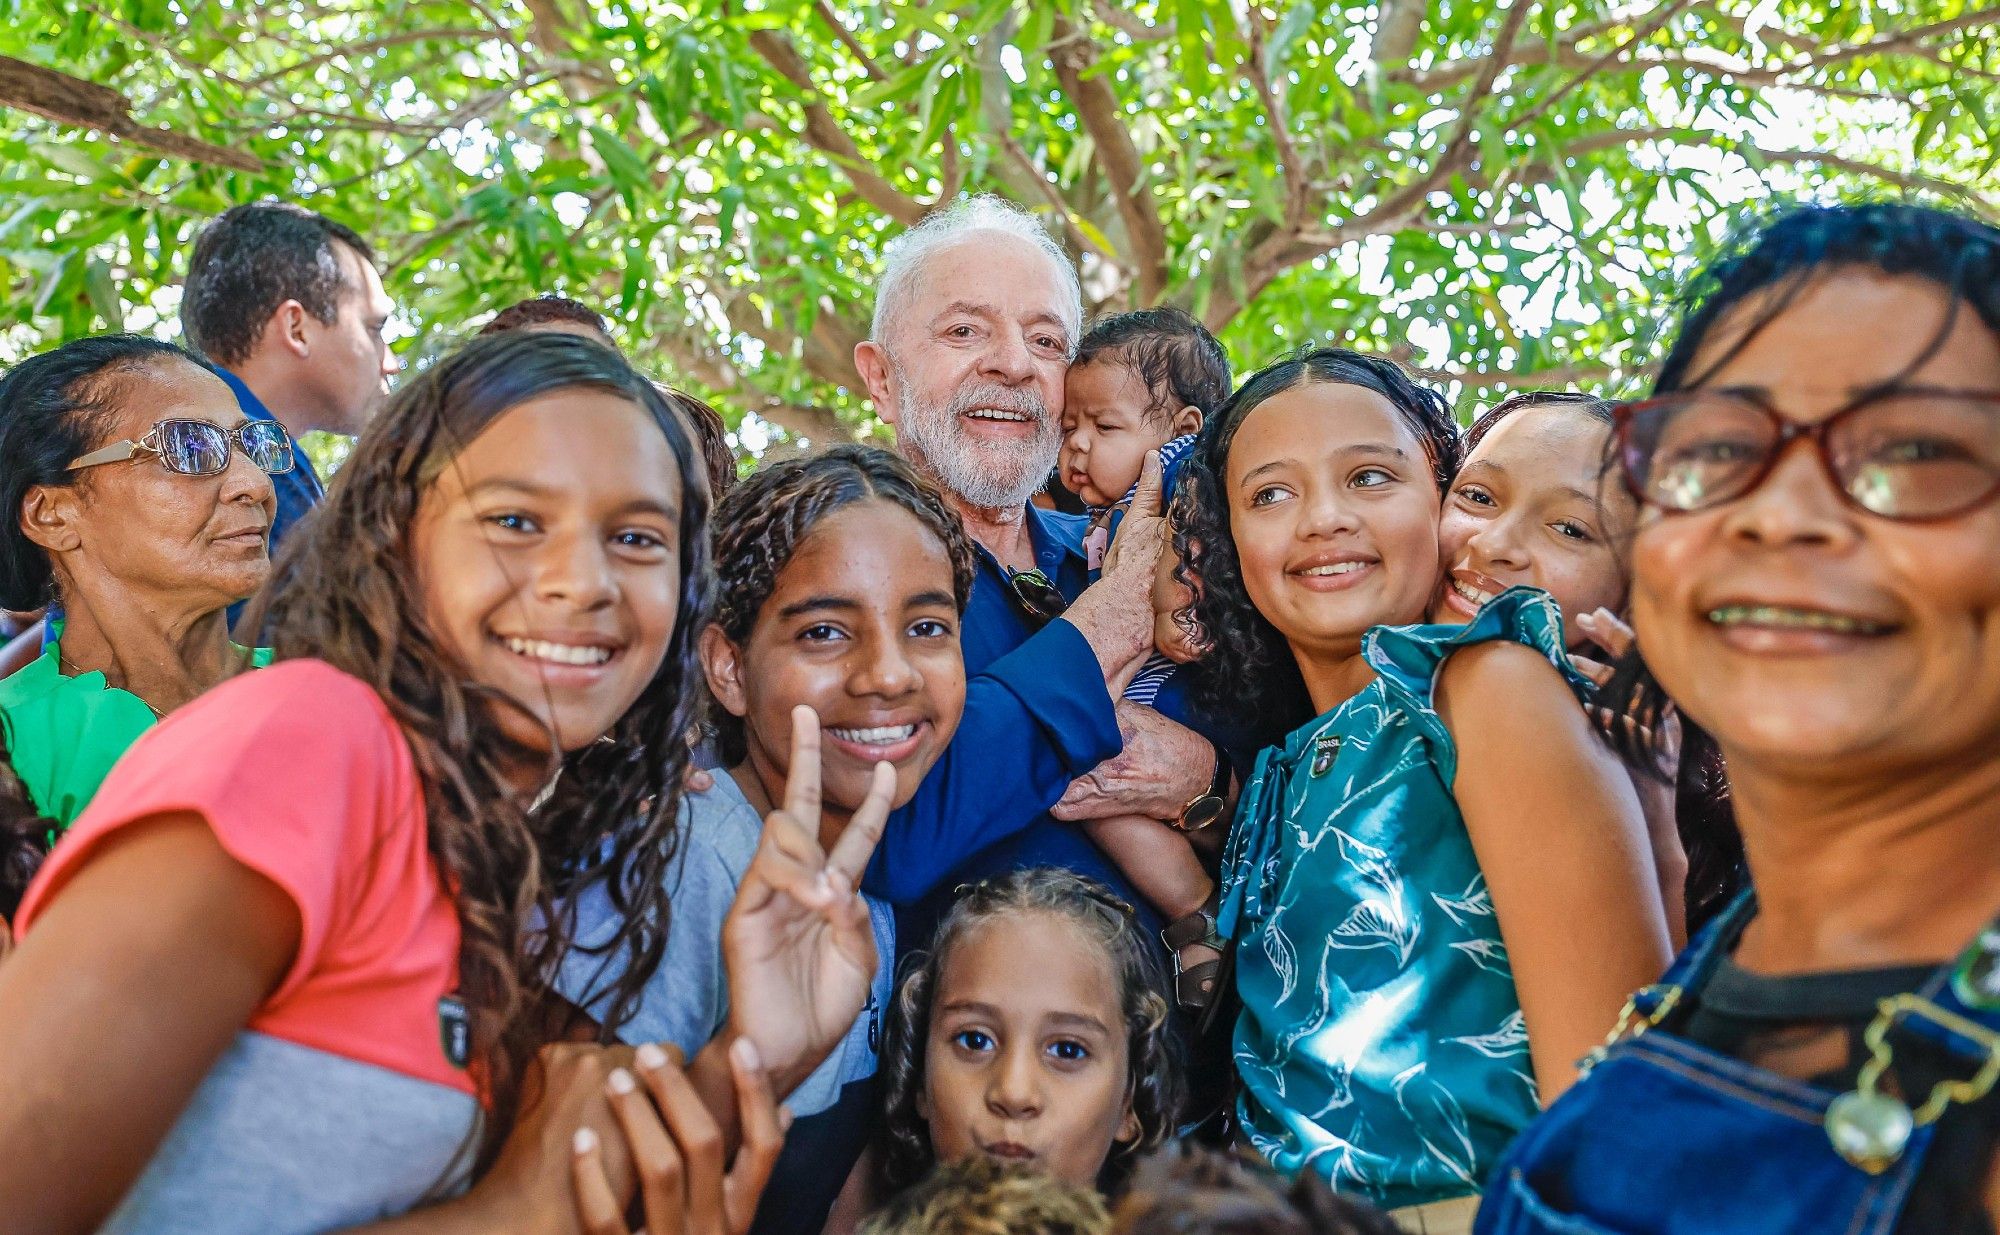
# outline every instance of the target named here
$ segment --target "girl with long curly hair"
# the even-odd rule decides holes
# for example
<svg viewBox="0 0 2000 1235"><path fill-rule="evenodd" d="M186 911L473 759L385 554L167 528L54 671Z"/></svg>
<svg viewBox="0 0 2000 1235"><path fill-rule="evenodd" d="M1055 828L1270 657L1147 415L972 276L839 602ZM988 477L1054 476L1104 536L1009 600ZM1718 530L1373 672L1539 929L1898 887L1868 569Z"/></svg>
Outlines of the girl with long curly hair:
<svg viewBox="0 0 2000 1235"><path fill-rule="evenodd" d="M1567 662L1562 617L1547 594L1527 587L1502 594L1463 626L1420 626L1440 584L1440 504L1460 461L1460 440L1445 400L1384 359L1327 347L1280 362L1251 377L1212 421L1185 467L1176 546L1199 581L1193 612L1215 647L1199 668L1211 703L1234 714L1297 726L1261 758L1244 792L1224 860L1220 934L1234 941L1241 1010L1235 1034L1240 1120L1249 1142L1284 1171L1311 1170L1386 1207L1447 1206L1422 1214L1433 1231L1468 1221L1474 1194L1508 1139L1574 1077L1574 1063L1603 1033L1632 983L1658 974L1671 948L1644 817L1625 769L1579 705L1588 685Z"/></svg>
<svg viewBox="0 0 2000 1235"><path fill-rule="evenodd" d="M286 550L256 628L273 631L277 664L214 689L140 739L40 871L20 908L18 946L0 974L0 1184L10 1220L37 1231L317 1231L382 1221L395 1230L569 1230L576 1219L567 1142L583 1126L601 1127L621 1188L632 1184L604 1086L629 1076L602 1047L551 1043L569 1027L551 982L575 929L569 899L589 881L604 881L621 916L605 947L627 961L601 1019L608 1039L661 959L669 920L662 878L674 854L706 573L706 486L686 431L655 389L608 348L572 336L516 335L478 341L411 380L360 440L322 509ZM853 1019L874 966L866 912L852 891L886 811L886 786L857 812L854 842L831 855L777 810L726 930L740 1043L689 1070L720 1118L760 1064L778 1074L829 1049L812 1027Z"/></svg>
<svg viewBox="0 0 2000 1235"><path fill-rule="evenodd" d="M1034 868L966 887L946 915L929 950L913 959L897 990L883 1062L888 1097L881 1179L891 1194L922 1180L936 1164L979 1155L1026 1163L1073 1184L1109 1189L1120 1184L1135 1158L1172 1135L1182 1096L1181 1065L1168 1024L1168 985L1161 957L1131 908L1093 880L1056 868Z"/></svg>

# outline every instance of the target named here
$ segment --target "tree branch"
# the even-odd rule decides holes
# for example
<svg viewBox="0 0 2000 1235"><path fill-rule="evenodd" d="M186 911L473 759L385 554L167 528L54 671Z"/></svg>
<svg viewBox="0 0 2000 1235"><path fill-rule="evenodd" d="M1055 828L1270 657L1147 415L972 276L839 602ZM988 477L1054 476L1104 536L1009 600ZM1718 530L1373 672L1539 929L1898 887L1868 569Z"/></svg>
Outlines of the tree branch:
<svg viewBox="0 0 2000 1235"><path fill-rule="evenodd" d="M1012 132L1012 83L1005 73L999 54L1017 28L1018 13L1010 8L995 26L975 41L975 70L981 75L980 120L987 136L998 145L1004 157L993 168L1015 198L1025 203L1039 197L1055 211L1073 252L1094 251L1109 264L1117 265L1117 259L1077 226L1068 202Z"/></svg>
<svg viewBox="0 0 2000 1235"><path fill-rule="evenodd" d="M1425 368L1404 362L1417 376L1435 383L1456 383L1469 390L1482 390L1502 388L1517 390L1562 388L1599 382L1613 375L1614 371L1611 366L1599 364L1582 364L1557 367L1526 373L1510 370L1478 370L1472 371Z"/></svg>
<svg viewBox="0 0 2000 1235"><path fill-rule="evenodd" d="M1872 39L1805 52L1777 65L1759 65L1718 52L1686 47L1673 55L1636 55L1620 67L1638 72L1655 67L1693 71L1726 77L1746 85L1793 87L1798 75L1852 59L1906 49L1945 34L2000 24L2000 8L1987 8L1903 31L1887 32ZM1580 44L1632 23L1636 14L1573 29L1553 45L1534 44L1520 49L1512 61L1519 66L1551 66L1575 69L1591 67L1596 58L1579 51ZM1476 56L1449 62L1424 70L1397 70L1390 78L1433 94L1475 75L1490 56ZM1796 46L1801 36L1782 32L1780 40ZM1629 46L1638 40L1627 40L1620 46Z"/></svg>
<svg viewBox="0 0 2000 1235"><path fill-rule="evenodd" d="M457 28L441 28L403 32L338 46L261 75L245 83L249 89L260 89L269 83L344 56L362 55L396 46L417 42L483 40L506 37L505 29Z"/></svg>
<svg viewBox="0 0 2000 1235"><path fill-rule="evenodd" d="M1509 65L1516 38L1534 0L1511 0L1499 32L1495 38L1493 51L1484 61L1476 81L1460 106L1459 118L1445 145L1425 173L1384 199L1361 221L1399 219L1420 206L1432 191L1442 184L1469 159L1472 149L1471 137L1479 119L1480 108L1491 95L1500 74Z"/></svg>
<svg viewBox="0 0 2000 1235"><path fill-rule="evenodd" d="M1427 6L1426 0L1378 0L1379 17L1370 50L1370 60L1378 66L1405 65L1410 58L1420 34Z"/></svg>
<svg viewBox="0 0 2000 1235"><path fill-rule="evenodd" d="M815 13L832 32L837 40L853 55L869 77L878 82L890 81L890 75L874 60L840 19L827 0L816 0Z"/></svg>
<svg viewBox="0 0 2000 1235"><path fill-rule="evenodd" d="M1116 94L1102 76L1091 72L1097 57L1097 47L1065 18L1056 18L1048 51L1057 75L1095 149L1098 162L1111 185L1113 200L1130 240L1129 268L1133 271L1141 304L1155 304L1165 292L1167 280L1167 247L1164 224L1148 183L1142 158L1125 123Z"/></svg>
<svg viewBox="0 0 2000 1235"><path fill-rule="evenodd" d="M686 376L701 386L724 395L741 410L749 412L795 436L805 437L817 444L856 441L855 432L831 409L791 402L759 389L728 359L708 349L690 345L682 332L662 331L650 335L653 349L665 354L678 376Z"/></svg>
<svg viewBox="0 0 2000 1235"><path fill-rule="evenodd" d="M266 168L262 160L244 151L227 148L169 130L147 127L132 119L130 103L116 90L73 76L0 55L0 105L17 108L61 124L102 132L182 159L260 174Z"/></svg>
<svg viewBox="0 0 2000 1235"><path fill-rule="evenodd" d="M1311 171L1301 157L1289 129L1289 124L1265 66L1264 48L1267 35L1265 24L1253 6L1248 23L1249 35L1246 68L1271 131L1286 189L1285 220L1292 229L1305 227L1311 209L1313 185Z"/></svg>
<svg viewBox="0 0 2000 1235"><path fill-rule="evenodd" d="M1150 24L1136 15L1123 9L1116 0L1095 0L1092 7L1098 18L1136 42L1155 42L1173 38L1176 33L1176 24L1171 21L1161 25Z"/></svg>
<svg viewBox="0 0 2000 1235"><path fill-rule="evenodd" d="M920 221L927 209L924 203L898 189L874 170L874 162L865 156L822 99L804 61L788 37L776 30L757 30L750 35L749 43L775 70L804 94L803 106L806 122L803 138L815 148L831 157L864 201L907 227Z"/></svg>

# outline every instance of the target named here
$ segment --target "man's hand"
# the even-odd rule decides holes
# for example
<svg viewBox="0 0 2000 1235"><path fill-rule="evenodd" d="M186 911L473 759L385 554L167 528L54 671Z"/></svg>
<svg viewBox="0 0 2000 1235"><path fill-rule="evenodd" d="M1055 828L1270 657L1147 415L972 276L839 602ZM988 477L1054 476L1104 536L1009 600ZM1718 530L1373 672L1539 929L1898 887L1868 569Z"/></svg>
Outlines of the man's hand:
<svg viewBox="0 0 2000 1235"><path fill-rule="evenodd" d="M1066 611L1063 618L1076 627L1092 647L1108 682L1127 672L1152 649L1154 618L1151 593L1156 564L1167 541L1167 525L1162 513L1161 468L1157 451L1147 453L1136 492L1108 552L1098 582L1090 586Z"/></svg>
<svg viewBox="0 0 2000 1235"><path fill-rule="evenodd" d="M1125 745L1122 752L1073 782L1061 801L1049 812L1056 818L1068 821L1140 814L1163 820L1176 819L1189 801L1206 791L1213 778L1215 754L1209 740L1147 707L1121 700L1114 705Z"/></svg>

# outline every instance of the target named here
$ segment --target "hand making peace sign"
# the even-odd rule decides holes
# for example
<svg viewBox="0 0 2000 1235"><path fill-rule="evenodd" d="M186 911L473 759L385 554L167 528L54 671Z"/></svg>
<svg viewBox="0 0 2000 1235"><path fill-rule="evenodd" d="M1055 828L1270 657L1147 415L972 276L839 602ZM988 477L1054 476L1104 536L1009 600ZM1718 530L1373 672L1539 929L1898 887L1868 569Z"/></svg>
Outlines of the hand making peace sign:
<svg viewBox="0 0 2000 1235"><path fill-rule="evenodd" d="M884 831L896 784L892 765L878 762L865 798L829 852L820 846L821 768L819 720L810 706L794 709L792 751L783 806L767 816L758 849L724 925L723 950L728 976L732 1031L751 1038L783 1095L807 1076L848 1031L865 1004L878 963L869 910L856 888Z"/></svg>

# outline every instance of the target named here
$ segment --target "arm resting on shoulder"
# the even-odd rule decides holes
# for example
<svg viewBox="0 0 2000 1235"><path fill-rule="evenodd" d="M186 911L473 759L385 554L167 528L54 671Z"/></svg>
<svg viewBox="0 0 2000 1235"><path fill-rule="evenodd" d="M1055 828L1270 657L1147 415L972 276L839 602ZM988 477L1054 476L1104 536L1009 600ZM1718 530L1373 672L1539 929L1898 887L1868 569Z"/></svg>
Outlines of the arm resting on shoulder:
<svg viewBox="0 0 2000 1235"><path fill-rule="evenodd" d="M1606 1037L1630 993L1660 976L1671 957L1667 923L1641 808L1622 765L1579 708L1558 670L1531 649L1512 643L1486 643L1459 650L1441 669L1437 690L1437 708L1459 751L1453 789L1490 892L1522 1007L1542 1102L1552 1102L1575 1078L1575 1064Z"/></svg>
<svg viewBox="0 0 2000 1235"><path fill-rule="evenodd" d="M1073 780L1121 751L1123 743L1116 712L1094 652L1076 628L1059 618L969 682L963 716L951 743L910 801L893 813L863 883L864 891L897 904L921 899L972 855L1023 830L1061 798Z"/></svg>

